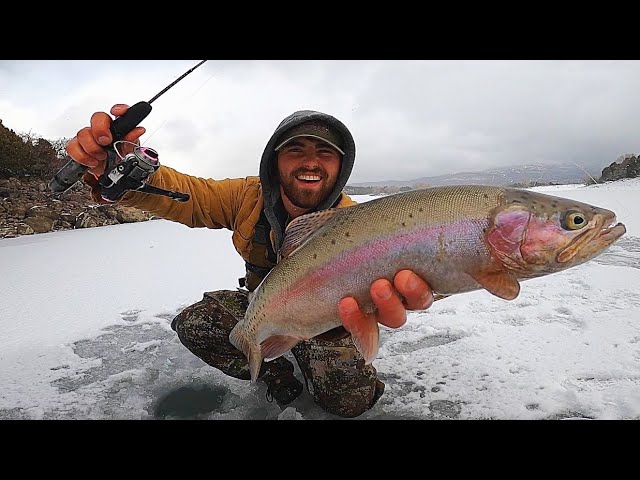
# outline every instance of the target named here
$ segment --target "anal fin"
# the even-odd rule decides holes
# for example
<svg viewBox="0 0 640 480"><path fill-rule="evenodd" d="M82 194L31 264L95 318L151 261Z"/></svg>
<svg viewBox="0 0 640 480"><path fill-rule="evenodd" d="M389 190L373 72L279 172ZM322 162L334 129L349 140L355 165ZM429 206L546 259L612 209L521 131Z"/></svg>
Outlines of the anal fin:
<svg viewBox="0 0 640 480"><path fill-rule="evenodd" d="M364 315L364 320L357 322L351 323L345 326L352 336L354 345L364 358L366 365L370 365L377 356L379 345L379 326L375 314Z"/></svg>

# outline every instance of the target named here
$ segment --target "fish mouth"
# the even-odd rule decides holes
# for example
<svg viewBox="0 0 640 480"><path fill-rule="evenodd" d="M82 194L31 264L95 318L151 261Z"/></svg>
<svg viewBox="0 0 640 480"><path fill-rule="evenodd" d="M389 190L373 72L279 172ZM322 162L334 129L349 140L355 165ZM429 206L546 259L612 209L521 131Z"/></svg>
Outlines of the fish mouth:
<svg viewBox="0 0 640 480"><path fill-rule="evenodd" d="M566 248L559 252L556 258L557 262L561 263L565 263L573 259L579 253L582 260L590 258L602 252L619 238L626 233L626 228L624 224L616 221L615 215L606 217L602 216L594 217L583 233L577 236ZM604 227L605 223L608 226Z"/></svg>
<svg viewBox="0 0 640 480"><path fill-rule="evenodd" d="M601 230L598 239L607 242L612 243L626 233L626 227L622 222L618 222L613 224L608 227Z"/></svg>

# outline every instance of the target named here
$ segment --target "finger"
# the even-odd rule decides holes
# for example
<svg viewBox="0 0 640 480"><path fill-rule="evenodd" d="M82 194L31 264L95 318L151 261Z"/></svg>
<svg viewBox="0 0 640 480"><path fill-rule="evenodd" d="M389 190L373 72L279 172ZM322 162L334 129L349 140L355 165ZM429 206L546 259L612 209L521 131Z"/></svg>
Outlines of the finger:
<svg viewBox="0 0 640 480"><path fill-rule="evenodd" d="M92 174L97 178L98 178L104 173L106 165L106 162L101 162L95 167L89 169L88 171Z"/></svg>
<svg viewBox="0 0 640 480"><path fill-rule="evenodd" d="M78 132L76 137L79 145L82 150L82 156L90 158L96 162L88 166L95 166L99 163L105 161L107 157L107 153L101 145L97 143L93 133L91 132L90 128L84 128ZM82 164L82 160L77 160Z"/></svg>
<svg viewBox="0 0 640 480"><path fill-rule="evenodd" d="M379 323L391 328L397 328L403 325L406 321L406 309L397 293L394 290L390 282L384 278L374 281L370 288L371 297L378 310L377 318Z"/></svg>
<svg viewBox="0 0 640 480"><path fill-rule="evenodd" d="M74 138L67 144L66 149L67 152L72 159L79 163L90 167L88 172L92 174L97 178L104 172L104 162L100 162L88 155L86 153L82 148L76 138Z"/></svg>
<svg viewBox="0 0 640 480"><path fill-rule="evenodd" d="M95 140L98 145L105 146L111 144L113 140L110 128L112 121L111 117L107 114L103 112L97 112L92 115L90 123L90 131Z"/></svg>
<svg viewBox="0 0 640 480"><path fill-rule="evenodd" d="M147 130L143 127L136 127L123 138L124 141L127 141L133 143L139 144L139 139L146 131Z"/></svg>
<svg viewBox="0 0 640 480"><path fill-rule="evenodd" d="M111 108L110 113L115 116L120 116L124 115L129 108L129 106L125 104L116 104Z"/></svg>
<svg viewBox="0 0 640 480"><path fill-rule="evenodd" d="M338 309L339 316L345 328L350 332L354 331L360 325L367 323L368 320L366 315L361 310L356 300L352 297L345 297L339 302Z"/></svg>
<svg viewBox="0 0 640 480"><path fill-rule="evenodd" d="M411 270L402 270L396 274L394 281L394 285L400 294L404 297L406 308L410 310L423 310L429 308L433 303L434 299L432 291L429 285L420 277Z"/></svg>
<svg viewBox="0 0 640 480"><path fill-rule="evenodd" d="M95 167L99 162L94 158L89 155L80 144L78 137L76 137L67 143L65 149L71 158L77 162L84 165L91 167Z"/></svg>

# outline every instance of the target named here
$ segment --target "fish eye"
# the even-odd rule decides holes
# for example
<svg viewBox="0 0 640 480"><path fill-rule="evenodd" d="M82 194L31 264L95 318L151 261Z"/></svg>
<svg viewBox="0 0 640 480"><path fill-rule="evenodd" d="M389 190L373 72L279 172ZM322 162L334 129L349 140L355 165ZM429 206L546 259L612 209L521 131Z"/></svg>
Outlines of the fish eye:
<svg viewBox="0 0 640 480"><path fill-rule="evenodd" d="M583 228L587 224L587 220L584 214L580 212L576 211L568 211L564 216L561 223L563 228L567 230L577 230Z"/></svg>

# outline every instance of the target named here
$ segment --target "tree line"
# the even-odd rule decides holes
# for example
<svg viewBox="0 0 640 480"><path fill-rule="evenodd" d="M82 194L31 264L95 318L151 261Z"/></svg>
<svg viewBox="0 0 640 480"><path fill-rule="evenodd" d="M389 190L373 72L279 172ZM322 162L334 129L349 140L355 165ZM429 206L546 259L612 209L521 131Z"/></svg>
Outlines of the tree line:
<svg viewBox="0 0 640 480"><path fill-rule="evenodd" d="M18 133L4 125L0 118L0 178L32 176L44 179L51 177L65 164L71 159L64 150L69 138L62 138L55 140L49 140L32 133Z"/></svg>

